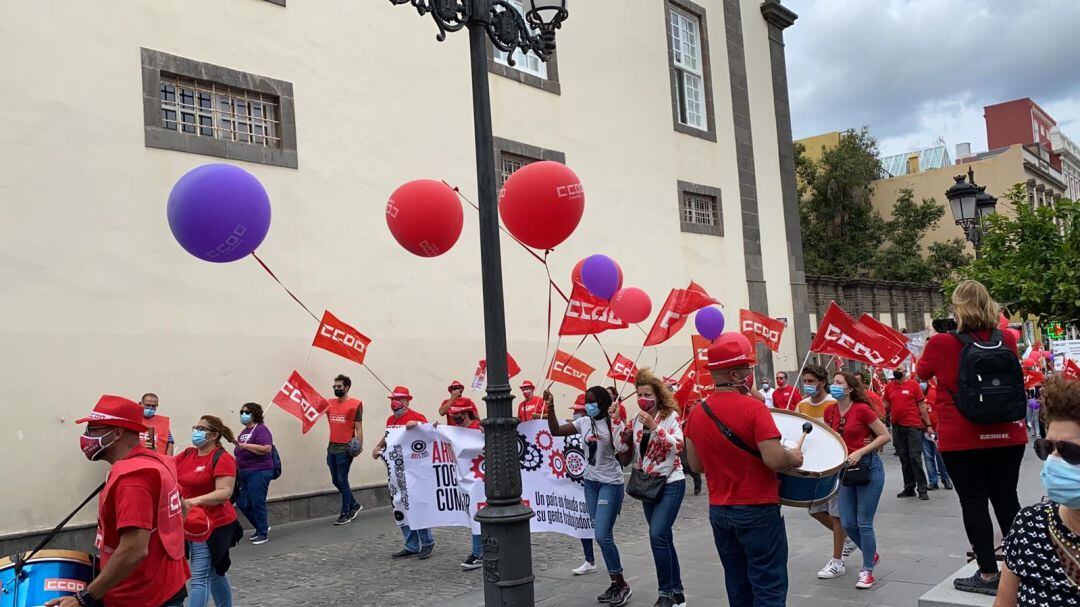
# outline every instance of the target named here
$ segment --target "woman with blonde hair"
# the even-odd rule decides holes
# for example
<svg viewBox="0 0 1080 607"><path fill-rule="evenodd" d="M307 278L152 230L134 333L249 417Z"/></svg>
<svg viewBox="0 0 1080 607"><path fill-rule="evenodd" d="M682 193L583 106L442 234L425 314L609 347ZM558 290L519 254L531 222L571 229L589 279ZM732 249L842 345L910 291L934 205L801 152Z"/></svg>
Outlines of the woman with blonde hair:
<svg viewBox="0 0 1080 607"><path fill-rule="evenodd" d="M653 607L682 607L686 602L678 558L673 541L672 528L684 498L686 486L682 460L679 454L684 448L683 432L678 413L678 406L667 386L648 369L641 369L635 379L637 401L640 411L629 425L620 416L616 406L610 411L616 452L633 452L631 481L627 487L628 494L642 501L644 514L649 526L649 535L658 581L659 598Z"/></svg>
<svg viewBox="0 0 1080 607"><path fill-rule="evenodd" d="M992 595L996 592L999 576L994 544L994 531L989 510L991 503L1003 536L1008 534L1020 506L1016 490L1027 437L1023 421L985 424L971 422L955 404L964 349L968 341L988 342L1017 354L1016 337L1011 333L997 328L1001 310L985 287L977 281L965 280L956 287L951 299L957 324L956 332L935 334L929 339L915 372L924 381L937 377L938 389L935 404L939 420L938 447L960 501L964 526L980 569L970 578L954 578L954 587L963 591ZM1017 377L1008 379L1022 386L1023 379L1017 363Z"/></svg>

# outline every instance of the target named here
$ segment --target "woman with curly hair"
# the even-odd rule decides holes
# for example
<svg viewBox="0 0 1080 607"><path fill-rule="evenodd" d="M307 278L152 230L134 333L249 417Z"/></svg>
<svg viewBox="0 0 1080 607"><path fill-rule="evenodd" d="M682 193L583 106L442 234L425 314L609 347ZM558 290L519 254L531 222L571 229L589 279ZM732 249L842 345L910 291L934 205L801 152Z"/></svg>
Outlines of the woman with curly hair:
<svg viewBox="0 0 1080 607"><path fill-rule="evenodd" d="M617 408L613 407L611 413L615 447L618 452L632 451L634 475L642 475L653 482L663 479L663 485L653 500L648 497L642 499L643 510L649 526L650 542L657 574L659 597L654 607L669 607L686 605L678 558L673 541L672 527L680 509L685 494L686 484L680 453L684 446L683 433L676 402L666 385L648 369L642 369L634 379L640 411L629 424L619 416Z"/></svg>
<svg viewBox="0 0 1080 607"><path fill-rule="evenodd" d="M1035 454L1044 462L1041 477L1049 500L1023 509L1017 515L1003 544L1004 565L997 590L994 607L1051 607L1080 604L1080 481L1080 382L1053 376L1043 387L1043 410L1047 427L1046 438L1036 438L1034 445Z"/></svg>

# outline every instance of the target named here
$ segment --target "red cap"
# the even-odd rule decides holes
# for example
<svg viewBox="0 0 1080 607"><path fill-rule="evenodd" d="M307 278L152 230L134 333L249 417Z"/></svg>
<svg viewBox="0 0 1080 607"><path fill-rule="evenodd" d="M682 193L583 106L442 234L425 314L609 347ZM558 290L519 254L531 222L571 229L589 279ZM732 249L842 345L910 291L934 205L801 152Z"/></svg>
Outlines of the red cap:
<svg viewBox="0 0 1080 607"><path fill-rule="evenodd" d="M144 422L143 409L140 405L126 398L110 395L103 395L88 416L77 420L76 423L91 423L98 425L118 427L140 432L145 432L147 428Z"/></svg>
<svg viewBox="0 0 1080 607"><path fill-rule="evenodd" d="M396 386L388 398L393 399L401 399L412 400L412 397L408 388L403 386Z"/></svg>
<svg viewBox="0 0 1080 607"><path fill-rule="evenodd" d="M742 333L730 332L721 335L707 350L708 358L707 368L711 370L756 365L756 357L753 347L749 341Z"/></svg>
<svg viewBox="0 0 1080 607"><path fill-rule="evenodd" d="M189 511L183 523L186 538L191 541L198 542L204 542L209 538L213 530L210 519L204 509L199 506L193 506Z"/></svg>
<svg viewBox="0 0 1080 607"><path fill-rule="evenodd" d="M583 393L578 396L572 406L572 410L577 411L585 411L585 394Z"/></svg>
<svg viewBox="0 0 1080 607"><path fill-rule="evenodd" d="M464 389L465 386L460 382L456 380L455 380L448 386L448 390L452 390L456 388L463 389Z"/></svg>
<svg viewBox="0 0 1080 607"><path fill-rule="evenodd" d="M536 390L535 389L535 385L529 380L524 380L520 387L522 389L528 388Z"/></svg>
<svg viewBox="0 0 1080 607"><path fill-rule="evenodd" d="M449 414L453 414L471 411L475 405L468 399L464 398L457 398L452 404L448 411Z"/></svg>

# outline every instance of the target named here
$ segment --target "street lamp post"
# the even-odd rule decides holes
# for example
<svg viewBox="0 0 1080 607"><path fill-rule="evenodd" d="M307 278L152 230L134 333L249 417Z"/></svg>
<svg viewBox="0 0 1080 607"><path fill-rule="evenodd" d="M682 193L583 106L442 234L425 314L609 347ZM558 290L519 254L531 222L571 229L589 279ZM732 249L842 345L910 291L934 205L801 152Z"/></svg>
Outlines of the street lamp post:
<svg viewBox="0 0 1080 607"><path fill-rule="evenodd" d="M976 258L980 257L980 249L982 233L982 223L985 217L996 211L997 199L985 192L985 186L978 186L974 181L974 173L970 166L967 175L958 175L954 177L955 183L945 192L956 224L964 229L965 235L975 248Z"/></svg>
<svg viewBox="0 0 1080 607"><path fill-rule="evenodd" d="M488 387L485 396L487 416L482 422L485 432L485 493L487 504L476 514L482 530L486 606L532 606L534 601L530 524L533 511L521 501L522 487L518 453L517 420L512 408L513 398L509 385L493 137L488 76L488 40L496 48L507 53L512 66L514 50L533 53L546 62L554 53L556 31L567 18L566 0L523 0L524 16L507 0L389 0L394 5L412 4L421 16L430 14L439 30L437 40L443 41L447 33L465 28L469 30L479 209L482 279Z"/></svg>

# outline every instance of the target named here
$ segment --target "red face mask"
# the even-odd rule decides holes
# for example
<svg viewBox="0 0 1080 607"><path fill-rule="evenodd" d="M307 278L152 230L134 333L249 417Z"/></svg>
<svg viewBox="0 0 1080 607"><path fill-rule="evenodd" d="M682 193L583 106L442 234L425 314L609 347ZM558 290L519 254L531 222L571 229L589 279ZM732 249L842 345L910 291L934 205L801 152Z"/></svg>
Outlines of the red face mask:
<svg viewBox="0 0 1080 607"><path fill-rule="evenodd" d="M101 436L87 436L85 433L80 436L80 447L86 457L91 461L97 461L103 456L108 447L115 443L118 437L105 444L103 440L115 431L114 429Z"/></svg>
<svg viewBox="0 0 1080 607"><path fill-rule="evenodd" d="M653 410L657 406L657 401L655 397L638 397L637 402L642 411L648 412Z"/></svg>
<svg viewBox="0 0 1080 607"><path fill-rule="evenodd" d="M779 378L776 378L776 386L779 388L784 387L786 384L786 379L781 378L777 377Z"/></svg>
<svg viewBox="0 0 1080 607"><path fill-rule="evenodd" d="M407 407L407 403L403 401L397 400L391 400L390 405L392 411L396 412L403 411Z"/></svg>

